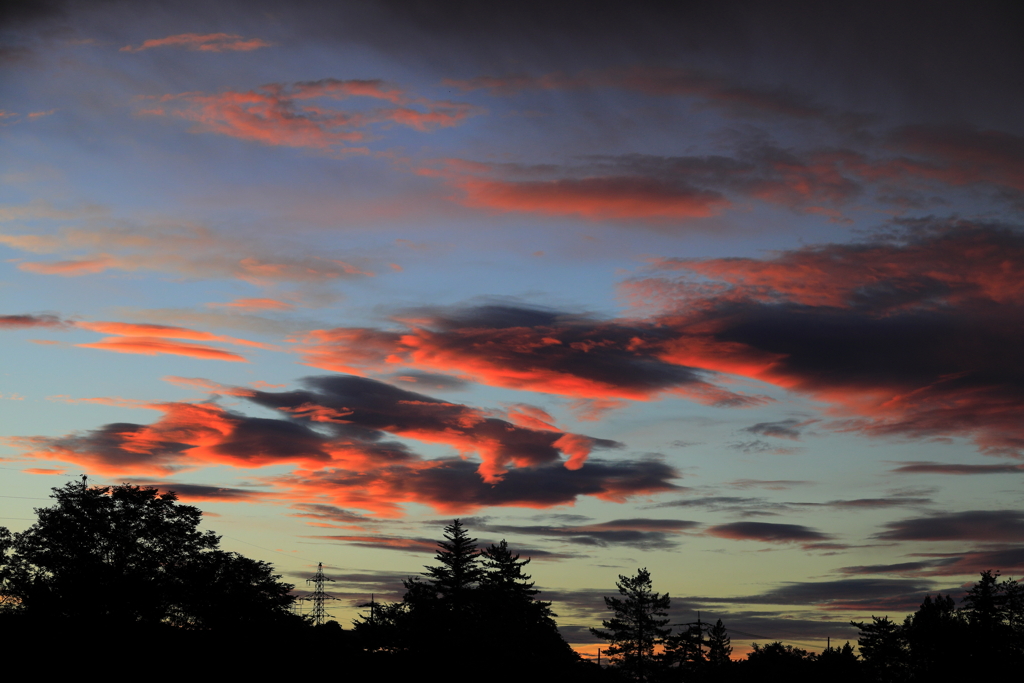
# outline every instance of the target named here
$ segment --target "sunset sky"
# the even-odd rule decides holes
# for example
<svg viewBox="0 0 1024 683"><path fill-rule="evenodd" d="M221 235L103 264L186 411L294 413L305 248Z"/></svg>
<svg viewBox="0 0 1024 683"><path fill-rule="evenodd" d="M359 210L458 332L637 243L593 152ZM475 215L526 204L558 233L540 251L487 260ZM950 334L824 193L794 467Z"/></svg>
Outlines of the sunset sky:
<svg viewBox="0 0 1024 683"><path fill-rule="evenodd" d="M771 639L819 650L827 639L857 639L849 620L914 611L926 593L957 593L984 569L1024 574L1024 28L996 2L726 3L344 1L335 3L209 0L202 2L28 2L6 9L0 32L0 525L22 531L54 487L87 473L90 482L157 485L202 508L225 548L268 561L300 589L322 561L338 599L328 609L346 627L368 597L400 599L402 578L423 571L445 524L459 516L483 545L504 539L523 556L570 643L588 652L617 577L647 566L657 590L672 595L674 621L723 618L738 649Z"/></svg>

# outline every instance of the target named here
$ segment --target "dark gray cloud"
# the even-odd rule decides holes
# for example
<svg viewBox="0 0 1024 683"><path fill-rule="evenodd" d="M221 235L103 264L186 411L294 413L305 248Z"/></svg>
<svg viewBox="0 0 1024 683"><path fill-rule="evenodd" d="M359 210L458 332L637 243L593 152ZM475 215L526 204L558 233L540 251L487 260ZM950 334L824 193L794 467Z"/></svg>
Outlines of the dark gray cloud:
<svg viewBox="0 0 1024 683"><path fill-rule="evenodd" d="M491 472L500 472L512 464L521 467L560 462L563 453L574 448L563 445L567 434L552 430L521 427L479 409L434 398L364 377L338 375L305 378L302 382L310 389L287 392L253 392L249 399L259 405L280 410L299 423L318 426L331 432L338 438L355 438L365 442L375 442L388 433L446 443L461 451L475 449ZM608 440L572 435L580 448L619 448L621 444Z"/></svg>
<svg viewBox="0 0 1024 683"><path fill-rule="evenodd" d="M928 505L934 503L932 499L924 497L898 496L889 497L833 500L823 503L788 503L794 507L798 506L831 507L843 509L880 509L896 507L907 507Z"/></svg>
<svg viewBox="0 0 1024 683"><path fill-rule="evenodd" d="M359 514L348 511L333 505L300 503L291 506L291 508L298 511L289 515L291 516L309 519L322 524L342 525L352 527L362 527L369 523L376 521Z"/></svg>
<svg viewBox="0 0 1024 683"><path fill-rule="evenodd" d="M735 540L753 540L772 543L810 543L831 540L831 536L803 525L761 522L735 522L711 527L705 532L717 537Z"/></svg>
<svg viewBox="0 0 1024 683"><path fill-rule="evenodd" d="M498 484L485 483L480 477L475 463L455 458L429 461L411 466L399 464L378 467L366 472L328 469L305 473L301 476L285 475L273 479L280 487L319 492L324 495L349 500L351 507L394 510L401 502L419 502L454 515L490 506L548 507L573 503L581 496L593 496L606 500L621 501L633 496L672 491L675 487L671 480L679 476L672 467L657 461L604 461L593 457L579 470L570 470L560 465L511 469Z"/></svg>
<svg viewBox="0 0 1024 683"><path fill-rule="evenodd" d="M784 438L794 440L799 440L802 431L801 427L805 425L806 421L791 419L781 420L781 421L757 423L742 430L751 433L780 438Z"/></svg>
<svg viewBox="0 0 1024 683"><path fill-rule="evenodd" d="M67 327L71 323L51 314L20 314L16 315L0 315L0 329L14 329L38 327Z"/></svg>
<svg viewBox="0 0 1024 683"><path fill-rule="evenodd" d="M194 501L223 502L241 502L258 501L274 494L258 490L172 482L154 482L146 480L137 480L133 483L148 486L153 486L162 490L176 493L180 499L187 502Z"/></svg>
<svg viewBox="0 0 1024 683"><path fill-rule="evenodd" d="M913 461L904 463L890 471L898 473L921 473L955 475L1004 474L1024 472L1024 465L1003 464L999 465L983 465L944 463L925 461Z"/></svg>
<svg viewBox="0 0 1024 683"><path fill-rule="evenodd" d="M481 527L488 531L504 534L523 535L536 535L575 544L603 547L611 545L621 545L643 549L671 549L676 547L678 542L675 537L678 533L694 529L701 525L697 522L685 520L665 519L633 518L581 525L551 526L489 525Z"/></svg>
<svg viewBox="0 0 1024 683"><path fill-rule="evenodd" d="M792 582L759 594L728 598L699 598L713 603L765 604L818 606L830 609L848 610L871 609L904 609L908 611L916 609L927 594L933 590L933 583L919 579L875 579L857 578L810 582Z"/></svg>
<svg viewBox="0 0 1024 683"><path fill-rule="evenodd" d="M884 525L888 530L875 534L876 538L883 540L906 541L934 541L1019 542L1024 541L1024 512L1017 510L976 510L908 519L891 522Z"/></svg>
<svg viewBox="0 0 1024 683"><path fill-rule="evenodd" d="M762 488L770 490L783 490L815 484L816 482L804 480L766 480L744 479L739 479L727 483L728 486L739 489Z"/></svg>

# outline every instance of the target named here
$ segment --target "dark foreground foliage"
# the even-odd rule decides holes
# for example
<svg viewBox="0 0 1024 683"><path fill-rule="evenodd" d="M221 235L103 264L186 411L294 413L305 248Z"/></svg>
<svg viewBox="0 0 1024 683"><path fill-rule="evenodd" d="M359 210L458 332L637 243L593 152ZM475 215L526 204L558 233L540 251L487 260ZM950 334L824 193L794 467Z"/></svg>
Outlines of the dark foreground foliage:
<svg viewBox="0 0 1024 683"><path fill-rule="evenodd" d="M974 679L1020 669L1024 662L1024 586L986 570L958 606L951 596L927 597L917 612L899 623L882 616L853 624L860 629L859 658L850 643L815 654L783 643L756 644L744 660L734 661L728 629L721 621L669 625L670 596L655 592L647 569L618 579L619 596L604 598L611 615L593 634L608 641L603 668L578 656L559 635L550 603L539 600L524 560L503 541L481 550L458 519L446 527L433 563L421 576L407 578L402 602L371 604L350 630L333 621L317 626L293 612L293 585L281 582L272 565L220 550L216 534L198 530L202 512L177 502L175 494L139 486L88 487L84 481L54 489L55 505L37 511L38 523L17 535L0 526L0 644L10 660L28 664L36 673L54 675L98 668L106 674L120 671L162 680L198 674L260 677L321 673L387 680L418 679L433 670L449 681L607 681L686 682L807 681L900 683L918 681Z"/></svg>

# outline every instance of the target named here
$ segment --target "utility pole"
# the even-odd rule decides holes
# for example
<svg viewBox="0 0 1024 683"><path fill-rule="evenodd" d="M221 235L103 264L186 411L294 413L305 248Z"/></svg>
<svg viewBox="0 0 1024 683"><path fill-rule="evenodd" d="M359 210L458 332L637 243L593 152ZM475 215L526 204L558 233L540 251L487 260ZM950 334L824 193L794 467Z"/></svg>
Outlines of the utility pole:
<svg viewBox="0 0 1024 683"><path fill-rule="evenodd" d="M318 563L318 569L315 575L312 579L307 579L307 584L312 583L315 588L312 595L313 607L311 614L314 627L324 624L325 617L330 616L326 613L324 605L326 599L335 599L324 591L324 582L329 581L333 582L334 580L323 575L322 563Z"/></svg>

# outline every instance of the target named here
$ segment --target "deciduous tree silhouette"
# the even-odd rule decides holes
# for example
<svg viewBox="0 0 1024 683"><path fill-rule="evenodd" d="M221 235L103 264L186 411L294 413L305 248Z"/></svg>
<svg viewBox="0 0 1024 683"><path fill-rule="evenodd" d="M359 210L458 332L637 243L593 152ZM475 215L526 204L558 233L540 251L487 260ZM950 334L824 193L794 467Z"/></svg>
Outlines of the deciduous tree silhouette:
<svg viewBox="0 0 1024 683"><path fill-rule="evenodd" d="M195 507L179 504L173 491L161 494L157 489L126 484L113 487L88 487L84 478L53 490L54 506L37 509L38 521L28 529L7 539L11 552L4 570L5 593L15 599L24 614L72 621L121 625L171 625L200 629L298 620L290 612L292 586L279 582L270 565L218 550L219 538L211 531L199 531L202 512Z"/></svg>
<svg viewBox="0 0 1024 683"><path fill-rule="evenodd" d="M669 634L667 611L670 606L670 596L654 593L650 574L646 568L640 568L635 576L629 577L621 575L616 583L621 598L604 597L606 607L615 613L611 619L601 621L604 630L590 628L592 634L611 643L607 651L612 660L625 674L638 681L648 681L654 675L656 666L655 649Z"/></svg>

